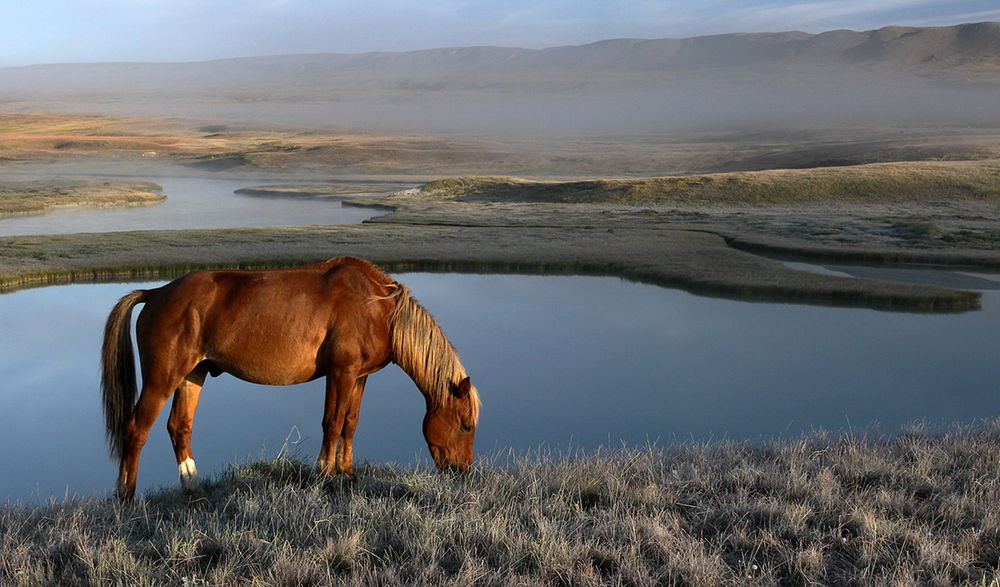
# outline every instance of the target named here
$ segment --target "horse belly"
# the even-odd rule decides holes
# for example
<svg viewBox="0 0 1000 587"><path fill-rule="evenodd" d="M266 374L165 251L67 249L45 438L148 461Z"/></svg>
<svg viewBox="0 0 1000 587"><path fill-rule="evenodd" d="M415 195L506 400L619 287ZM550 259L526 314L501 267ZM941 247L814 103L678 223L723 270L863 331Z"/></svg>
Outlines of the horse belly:
<svg viewBox="0 0 1000 587"><path fill-rule="evenodd" d="M206 354L206 358L218 368L248 382L271 385L286 385L300 383L314 379L323 375L317 358L319 345L297 345L289 341L258 338L254 340L243 340L239 345L227 345L227 348L220 348Z"/></svg>

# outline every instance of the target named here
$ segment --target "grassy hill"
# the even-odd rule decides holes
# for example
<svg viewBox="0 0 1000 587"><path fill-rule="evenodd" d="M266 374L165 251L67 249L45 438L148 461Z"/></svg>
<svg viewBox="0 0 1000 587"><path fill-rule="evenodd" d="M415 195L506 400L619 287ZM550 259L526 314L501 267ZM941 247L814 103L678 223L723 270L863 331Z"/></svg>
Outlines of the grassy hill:
<svg viewBox="0 0 1000 587"><path fill-rule="evenodd" d="M1000 202L1000 160L976 162L933 162L891 163L808 169L783 169L763 171L629 179L602 179L578 181L538 181L504 177L470 177L441 179L424 185L420 191L427 197L465 201L550 202L577 203L662 204L704 206L742 206L765 205L927 202L961 199Z"/></svg>
<svg viewBox="0 0 1000 587"><path fill-rule="evenodd" d="M935 436L914 425L897 437L816 435L800 439L751 444L728 442L660 448L605 451L577 457L544 456L494 458L463 478L423 470L364 465L355 479L319 480L306 464L278 459L238 467L207 484L207 499L191 503L176 489L153 493L131 507L98 498L71 499L40 506L0 505L0 582L7 584L346 584L525 585L671 584L713 587L731 585L882 584L993 585L1000 577L1000 485L997 481L999 436L996 421Z"/></svg>

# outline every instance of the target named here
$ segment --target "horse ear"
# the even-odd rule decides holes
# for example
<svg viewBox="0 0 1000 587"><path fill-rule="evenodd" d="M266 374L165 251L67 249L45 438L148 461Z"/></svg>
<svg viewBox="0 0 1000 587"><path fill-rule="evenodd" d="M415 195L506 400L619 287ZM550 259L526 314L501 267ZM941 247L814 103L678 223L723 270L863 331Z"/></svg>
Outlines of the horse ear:
<svg viewBox="0 0 1000 587"><path fill-rule="evenodd" d="M462 399L468 396L471 391L472 387L471 381L470 377L467 376L459 382L453 389L453 393L457 398Z"/></svg>

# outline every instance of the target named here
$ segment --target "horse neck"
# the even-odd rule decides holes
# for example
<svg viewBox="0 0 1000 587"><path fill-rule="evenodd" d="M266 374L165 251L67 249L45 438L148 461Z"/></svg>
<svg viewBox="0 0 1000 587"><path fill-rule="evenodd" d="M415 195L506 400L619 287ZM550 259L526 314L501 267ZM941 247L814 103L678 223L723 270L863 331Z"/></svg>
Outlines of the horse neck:
<svg viewBox="0 0 1000 587"><path fill-rule="evenodd" d="M392 358L411 378L427 400L429 407L443 405L450 397L453 386L467 376L455 350L433 317L411 296L405 286L397 284L399 289L395 296L395 307L391 316L391 346Z"/></svg>

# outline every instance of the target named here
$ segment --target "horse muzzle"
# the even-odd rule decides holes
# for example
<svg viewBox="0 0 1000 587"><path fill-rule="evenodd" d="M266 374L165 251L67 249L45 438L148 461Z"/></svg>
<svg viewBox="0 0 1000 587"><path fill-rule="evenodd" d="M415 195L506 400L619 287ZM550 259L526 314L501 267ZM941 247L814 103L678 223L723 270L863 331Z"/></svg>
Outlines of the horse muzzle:
<svg viewBox="0 0 1000 587"><path fill-rule="evenodd" d="M431 455L439 471L453 473L466 473L471 467L471 462L463 462L460 460L452 458L445 449L433 445L429 445Z"/></svg>

